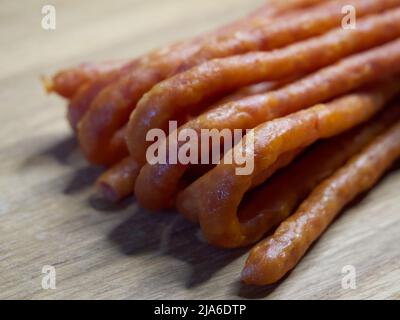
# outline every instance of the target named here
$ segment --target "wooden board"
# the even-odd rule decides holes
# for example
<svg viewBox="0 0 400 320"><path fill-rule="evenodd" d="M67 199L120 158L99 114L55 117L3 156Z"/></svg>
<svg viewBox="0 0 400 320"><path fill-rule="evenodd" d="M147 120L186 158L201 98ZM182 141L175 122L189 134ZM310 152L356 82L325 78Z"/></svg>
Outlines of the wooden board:
<svg viewBox="0 0 400 320"><path fill-rule="evenodd" d="M138 208L132 198L117 206L108 205L93 197L93 182L101 170L87 165L81 156L64 117L64 102L57 97L45 95L39 83L39 76L82 61L135 56L157 46L207 30L248 12L263 1L223 0L174 0L52 1L57 11L57 30L48 32L41 28L41 9L48 1L20 1L2 0L0 4L0 93L1 108L0 145L0 298L49 299L72 298L143 299L240 298L296 299L400 298L400 205L399 201L400 171L393 171L370 193L340 217L291 274L279 286L267 288L243 287L238 280L247 250L224 251L211 248L202 241L197 228L187 223L175 213L152 215ZM56 269L56 290L44 290L41 285L43 265L53 265ZM342 268L349 264L356 268L357 290L342 289Z"/></svg>

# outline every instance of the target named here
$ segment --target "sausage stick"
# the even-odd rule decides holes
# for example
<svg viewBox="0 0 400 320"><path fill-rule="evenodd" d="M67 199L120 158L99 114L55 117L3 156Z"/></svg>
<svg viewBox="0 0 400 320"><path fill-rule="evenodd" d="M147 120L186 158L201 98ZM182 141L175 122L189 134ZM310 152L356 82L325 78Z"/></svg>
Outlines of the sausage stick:
<svg viewBox="0 0 400 320"><path fill-rule="evenodd" d="M128 159L124 159L120 162L114 165L101 175L96 183L98 194L107 200L113 202L117 202L134 193L134 187L136 179L140 171L141 166L131 157ZM219 102L208 107L210 109L216 108L220 104L238 100L244 97L256 94L265 93L276 88L278 88L291 80L290 79L283 82L277 83L265 82L245 87L225 97ZM125 141L125 126L123 129L118 131L113 137L112 144L115 152L124 152L128 156L127 147Z"/></svg>
<svg viewBox="0 0 400 320"><path fill-rule="evenodd" d="M280 89L266 94L253 96L222 105L201 115L181 127L180 131L187 129L193 130L197 133L200 141L200 133L202 129L215 129L219 130L234 129L251 129L264 122L284 116L313 105L331 99L372 81L376 81L383 76L392 74L400 71L400 39L385 45L360 54L355 55L345 59L336 64L320 70L302 79ZM156 210L164 208L170 204L178 191L178 182L191 165L165 164L146 164L138 177L135 188L140 202L149 209ZM149 122L144 120L140 125L136 126L135 136L128 134L128 140L131 146L136 145L136 150L130 150L132 155L136 155L135 160L140 163L146 161L146 153L147 147L141 139ZM161 121L164 114L160 112L159 116Z"/></svg>
<svg viewBox="0 0 400 320"><path fill-rule="evenodd" d="M128 63L120 70L104 74L91 83L83 86L77 91L69 105L68 110L68 118L73 129L76 130L78 123L86 113L94 99L100 94L102 90L120 80L119 89L122 95L127 85L134 86L137 84L138 88L135 90L141 90L146 91L159 81L173 74L183 70L182 64L192 56L212 37L222 36L249 29L253 29L257 26L266 24L268 21L281 15L288 16L297 10L306 8L322 2L324 0L295 0L293 1L279 1L272 3L268 3L251 14L247 17L231 23L214 31L183 41L153 51L141 57L132 60ZM135 77L129 76L130 73L134 73Z"/></svg>
<svg viewBox="0 0 400 320"><path fill-rule="evenodd" d="M359 154L353 157L349 162L330 177L320 184L302 204L296 213L284 222L280 226L272 236L261 242L251 251L242 274L243 281L248 284L261 285L267 285L277 282L289 271L295 267L314 241L318 239L342 209L358 195L366 191L372 187L400 156L400 123L398 123L380 136Z"/></svg>
<svg viewBox="0 0 400 320"><path fill-rule="evenodd" d="M372 119L367 123L341 135L322 142L313 147L291 165L275 176L265 184L246 195L245 205L241 205L238 214L239 219L253 237L254 242L258 241L263 235L277 226L290 215L318 184L331 175L354 155L362 150L375 138L400 119L400 108L394 104L377 117Z"/></svg>
<svg viewBox="0 0 400 320"><path fill-rule="evenodd" d="M135 179L139 173L141 167L130 157L126 157L117 164L115 165L100 176L96 183L96 187L99 194L104 198L111 202L117 202L130 195L131 195L134 188Z"/></svg>
<svg viewBox="0 0 400 320"><path fill-rule="evenodd" d="M174 119L180 115L189 113L203 101L220 94L255 82L279 80L294 75L307 73L335 62L344 57L384 43L400 36L400 8L385 14L374 16L358 22L358 27L354 30L344 30L340 28L320 37L311 39L282 49L266 53L258 52L221 59L213 60L164 81L157 85L141 99L129 122L127 130L128 140L128 146L132 155L139 161L143 161L148 143L144 142L148 130L155 128L165 128L168 121Z"/></svg>
<svg viewBox="0 0 400 320"><path fill-rule="evenodd" d="M75 67L60 71L50 78L44 78L44 85L48 92L54 92L68 99L72 98L83 84L92 81L121 67L129 61L105 61L98 63L85 63ZM288 0L284 1L274 1L276 2L269 1L269 3L259 8L247 17L236 22L231 23L218 29L215 33L221 35L238 30L246 28L249 24L250 18L253 22L258 20L262 21L265 17L277 15L292 10L306 8L322 2L322 0Z"/></svg>
<svg viewBox="0 0 400 320"><path fill-rule="evenodd" d="M265 27L258 26L243 38L243 32L235 33L230 37L223 37L223 41L230 38L235 42L239 40L239 45L232 46L214 56L208 54L202 59L193 59L193 50L180 50L173 54L179 57L171 59L167 56L151 63L154 68L149 68L147 63L141 66L108 87L98 95L81 121L78 135L82 150L89 161L96 164L104 164L114 161L112 153L107 150L108 143L114 133L128 121L129 116L142 96L157 83L175 74L215 57L223 57L255 50L267 50L287 45L322 33L340 25L343 17L342 10L343 6L349 4L349 0L336 0L312 8L287 20L282 16L272 23L268 22ZM354 0L350 2L356 9L359 17L383 11L400 4L400 0ZM254 40L254 45L247 45Z"/></svg>
<svg viewBox="0 0 400 320"><path fill-rule="evenodd" d="M222 247L233 247L244 246L254 241L254 237L261 237L265 231L261 224L256 235L253 228L246 229L246 225L239 220L238 209L246 192L264 182L270 175L269 169L280 156L291 151L306 147L320 139L333 137L366 121L379 111L393 95L400 91L400 84L398 80L390 84L384 83L372 90L367 89L335 100L330 103L316 106L276 120L264 123L254 129L254 144L248 145L243 141L228 153L228 159L238 159L237 155L242 155L246 150L246 158L254 160L254 167L249 175L237 175L237 169L243 166L242 164L222 162L183 191L178 198L178 208L182 213L189 212L193 216L197 216L206 239L212 244ZM145 190L137 188L139 184L143 189L142 171L136 182L135 194L141 204L145 196Z"/></svg>

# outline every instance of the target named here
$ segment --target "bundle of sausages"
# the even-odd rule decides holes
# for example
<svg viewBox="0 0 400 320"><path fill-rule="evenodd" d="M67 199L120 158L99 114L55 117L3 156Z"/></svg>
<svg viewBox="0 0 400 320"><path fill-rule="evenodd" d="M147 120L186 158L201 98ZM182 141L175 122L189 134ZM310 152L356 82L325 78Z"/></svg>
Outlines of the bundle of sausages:
<svg viewBox="0 0 400 320"><path fill-rule="evenodd" d="M400 92L400 0L291 0L270 2L247 17L210 33L157 50L133 60L83 64L77 67L61 71L44 83L48 91L55 92L69 100L68 119L79 141L83 153L90 163L105 166L108 170L98 179L97 187L106 199L117 202L133 193L143 207L159 212L163 209L174 207L192 222L199 224L207 240L214 245L226 248L242 247L259 242L251 252L241 277L247 284L264 285L274 283L291 270L344 206L361 193L372 187L400 156L400 102L396 97ZM236 175L239 164L222 161L213 166L169 162L161 164L148 162L146 152L151 144L146 138L149 131L157 128L166 130L171 119L179 124L178 133L191 128L198 136L203 129L252 129L253 145L248 144L246 139L225 152L233 157L246 151L254 158L254 170L248 175ZM343 8L349 4L355 9L357 20L356 29L342 28ZM275 229L271 237L262 239Z"/></svg>

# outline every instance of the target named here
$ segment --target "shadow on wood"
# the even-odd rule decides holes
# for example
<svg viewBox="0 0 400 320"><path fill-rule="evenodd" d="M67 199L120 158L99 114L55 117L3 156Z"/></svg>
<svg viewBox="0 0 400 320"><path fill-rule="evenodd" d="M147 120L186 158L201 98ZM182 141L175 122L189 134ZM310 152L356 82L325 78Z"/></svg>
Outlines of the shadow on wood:
<svg viewBox="0 0 400 320"><path fill-rule="evenodd" d="M168 255L185 262L190 266L190 273L188 279L181 279L187 288L191 288L210 280L216 272L244 254L246 253L247 249L225 250L215 248L200 239L197 226L192 225L185 221L183 217L170 213L152 214L139 209L132 217L120 225L109 235L109 239L118 245L122 252L128 255L137 255L154 252L163 255Z"/></svg>

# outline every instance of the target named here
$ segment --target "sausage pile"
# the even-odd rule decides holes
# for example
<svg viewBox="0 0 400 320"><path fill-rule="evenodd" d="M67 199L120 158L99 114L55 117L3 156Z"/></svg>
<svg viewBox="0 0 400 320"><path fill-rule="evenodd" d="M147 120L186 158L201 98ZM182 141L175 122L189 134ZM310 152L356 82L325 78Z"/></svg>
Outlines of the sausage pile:
<svg viewBox="0 0 400 320"><path fill-rule="evenodd" d="M100 63L88 63L60 72L45 81L45 88L68 99L68 119L79 141L83 153L89 162L107 168L97 182L97 187L103 196L114 202L133 194L143 207L156 211L174 207L192 222L199 224L205 237L212 244L226 249L256 244L249 256L242 274L243 281L248 284L265 285L277 282L296 265L311 245L323 232L342 209L358 195L372 187L400 156L400 4L400 0L291 0L270 2L245 18L206 34L162 48L130 61L112 61ZM238 144L224 152L235 159L245 152L254 158L254 168L249 175L237 175L238 163L222 161L209 166L186 163L150 163L146 156L150 145L146 135L153 129L167 130L171 120L178 122L177 134L191 129L200 141L202 129L221 130L251 129ZM344 28L343 23L343 8L350 5L355 9L356 28ZM177 150L184 148L183 142L177 144ZM251 131L253 144L247 141ZM174 156L167 151L167 160Z"/></svg>

